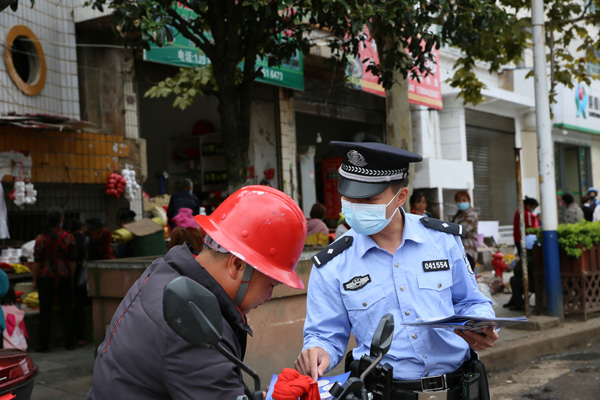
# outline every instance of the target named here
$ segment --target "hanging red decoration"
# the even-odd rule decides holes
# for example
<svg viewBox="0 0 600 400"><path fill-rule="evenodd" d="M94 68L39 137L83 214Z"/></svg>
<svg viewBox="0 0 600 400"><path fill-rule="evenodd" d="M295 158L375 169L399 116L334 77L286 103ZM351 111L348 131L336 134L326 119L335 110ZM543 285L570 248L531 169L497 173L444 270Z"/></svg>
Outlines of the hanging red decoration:
<svg viewBox="0 0 600 400"><path fill-rule="evenodd" d="M105 194L110 197L120 198L124 191L126 185L126 181L124 177L116 173L111 173L107 182L105 185Z"/></svg>
<svg viewBox="0 0 600 400"><path fill-rule="evenodd" d="M275 170L273 168L269 168L264 171L265 179L270 180L274 178Z"/></svg>

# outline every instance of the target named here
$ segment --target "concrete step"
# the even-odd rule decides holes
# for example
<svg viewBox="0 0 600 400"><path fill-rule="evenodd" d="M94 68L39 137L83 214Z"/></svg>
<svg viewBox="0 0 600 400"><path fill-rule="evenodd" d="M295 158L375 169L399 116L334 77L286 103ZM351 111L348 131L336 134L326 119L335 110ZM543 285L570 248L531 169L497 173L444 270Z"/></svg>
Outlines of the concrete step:
<svg viewBox="0 0 600 400"><path fill-rule="evenodd" d="M558 317L548 316L534 315L536 316L531 316L527 319L531 322L510 326L506 329L511 329L533 331L537 331L549 329L560 325L560 320Z"/></svg>
<svg viewBox="0 0 600 400"><path fill-rule="evenodd" d="M592 318L585 322L569 319L552 328L526 332L507 328L507 340L499 340L494 347L478 353L485 364L488 371L497 371L532 361L539 357L573 349L580 347L600 334L600 318ZM500 335L504 336L501 330Z"/></svg>

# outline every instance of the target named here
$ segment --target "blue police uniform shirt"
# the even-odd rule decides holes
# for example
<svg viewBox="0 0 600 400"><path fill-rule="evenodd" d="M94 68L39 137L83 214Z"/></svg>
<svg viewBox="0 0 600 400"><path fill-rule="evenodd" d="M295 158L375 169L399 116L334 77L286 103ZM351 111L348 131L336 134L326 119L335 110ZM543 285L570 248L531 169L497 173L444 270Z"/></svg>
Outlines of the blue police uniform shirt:
<svg viewBox="0 0 600 400"><path fill-rule="evenodd" d="M394 254L380 248L370 236L361 235L350 229L344 236L353 236L353 244L320 268L313 266L310 277L307 296L307 317L305 322L303 350L313 347L320 347L326 350L330 358L329 371L342 360L351 333L357 338L357 346L353 351L354 360L369 352L373 335L381 317L391 311L395 324L393 341L390 349L381 362L392 365L394 379L414 379L454 372L470 357L469 345L451 330L426 328L402 325L403 322L414 322L420 319L440 318L456 314L483 317L495 317L492 302L480 292L473 272L468 265L460 237L427 228L419 220L420 216L407 214L400 208L405 222L401 244Z"/></svg>

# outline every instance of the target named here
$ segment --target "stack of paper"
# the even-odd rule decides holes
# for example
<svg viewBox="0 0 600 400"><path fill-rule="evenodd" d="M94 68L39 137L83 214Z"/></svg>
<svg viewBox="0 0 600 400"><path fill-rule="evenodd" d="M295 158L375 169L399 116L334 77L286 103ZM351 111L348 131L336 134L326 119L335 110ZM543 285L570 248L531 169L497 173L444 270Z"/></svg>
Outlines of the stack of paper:
<svg viewBox="0 0 600 400"><path fill-rule="evenodd" d="M416 322L403 322L402 325L411 326L417 326L427 328L434 328L455 329L465 331L481 332L483 328L496 329L512 325L531 322L526 317L504 318L485 318L470 316L453 315L453 316L442 318L417 320Z"/></svg>

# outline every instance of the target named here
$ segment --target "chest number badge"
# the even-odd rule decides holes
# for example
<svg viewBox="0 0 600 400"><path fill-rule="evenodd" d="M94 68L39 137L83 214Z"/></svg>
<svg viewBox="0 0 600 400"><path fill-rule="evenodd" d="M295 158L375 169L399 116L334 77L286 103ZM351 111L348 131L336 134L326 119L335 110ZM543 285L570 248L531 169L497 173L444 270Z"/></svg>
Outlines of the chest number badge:
<svg viewBox="0 0 600 400"><path fill-rule="evenodd" d="M360 289L369 283L371 280L369 275L364 275L366 276L358 276L354 277L349 281L343 284L345 290L356 290Z"/></svg>
<svg viewBox="0 0 600 400"><path fill-rule="evenodd" d="M441 260L423 261L423 264L422 262L424 272L430 272L443 271L450 270L449 263L447 259L443 259L445 260Z"/></svg>

